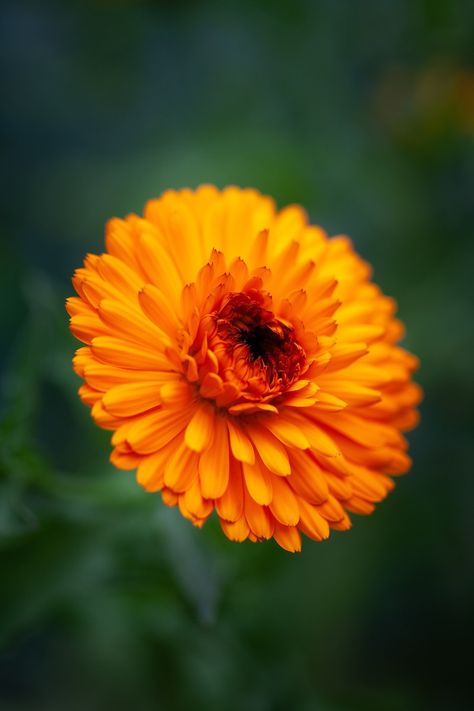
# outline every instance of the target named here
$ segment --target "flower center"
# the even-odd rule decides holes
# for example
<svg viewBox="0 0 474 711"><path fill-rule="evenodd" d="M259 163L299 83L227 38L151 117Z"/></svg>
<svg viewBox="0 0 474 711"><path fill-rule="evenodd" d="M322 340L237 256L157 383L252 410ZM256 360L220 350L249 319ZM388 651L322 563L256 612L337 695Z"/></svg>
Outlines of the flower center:
<svg viewBox="0 0 474 711"><path fill-rule="evenodd" d="M285 390L299 377L306 363L305 350L295 341L293 328L277 318L271 310L271 296L260 291L250 290L249 292L231 293L226 296L219 311L214 314L216 329L212 344L221 364L227 369L231 368L240 381L274 395Z"/></svg>

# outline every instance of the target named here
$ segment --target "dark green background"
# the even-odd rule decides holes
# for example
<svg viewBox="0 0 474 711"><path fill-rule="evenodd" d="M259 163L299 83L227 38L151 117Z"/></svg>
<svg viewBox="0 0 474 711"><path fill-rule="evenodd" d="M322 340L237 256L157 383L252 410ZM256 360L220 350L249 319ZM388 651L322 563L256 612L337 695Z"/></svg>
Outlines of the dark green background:
<svg viewBox="0 0 474 711"><path fill-rule="evenodd" d="M474 4L470 2L419 0L232 2L20 2L3 2L0 34L2 155L0 285L3 421L0 438L0 618L0 708L9 711L195 709L221 710L466 709L472 704L473 574L473 370L472 307L467 298L473 270ZM116 471L108 464L109 434L99 431L78 399L70 362L76 344L69 334L62 301L71 291L69 277L87 251L101 251L105 220L141 209L145 201L168 187L195 186L201 182L253 186L274 196L280 205L297 201L331 233L349 232L358 250L374 265L376 281L397 300L409 333L405 342L423 361L418 377L426 392L420 428L410 436L415 467L371 518L354 517L354 529L322 544L306 541L301 555L289 555L271 543L237 545L226 541L213 521L200 532L135 485L132 474Z"/></svg>

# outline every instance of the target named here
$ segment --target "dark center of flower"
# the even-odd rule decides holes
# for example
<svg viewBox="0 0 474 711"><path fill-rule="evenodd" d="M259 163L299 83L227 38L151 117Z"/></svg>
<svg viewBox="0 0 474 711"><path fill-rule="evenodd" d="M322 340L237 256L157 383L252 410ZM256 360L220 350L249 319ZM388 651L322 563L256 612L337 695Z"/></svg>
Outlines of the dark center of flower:
<svg viewBox="0 0 474 711"><path fill-rule="evenodd" d="M232 358L235 368L249 371L248 377L264 377L268 385L283 389L291 384L300 374L306 362L304 350L295 340L293 329L278 319L268 307L272 303L269 296L255 290L247 293L229 294L217 315L217 328L219 337L225 348L227 356Z"/></svg>
<svg viewBox="0 0 474 711"><path fill-rule="evenodd" d="M254 361L260 358L265 362L274 359L275 354L278 354L285 349L285 340L284 336L274 331L270 326L265 324L256 326L248 330L243 329L239 333L239 340L248 347L250 359Z"/></svg>

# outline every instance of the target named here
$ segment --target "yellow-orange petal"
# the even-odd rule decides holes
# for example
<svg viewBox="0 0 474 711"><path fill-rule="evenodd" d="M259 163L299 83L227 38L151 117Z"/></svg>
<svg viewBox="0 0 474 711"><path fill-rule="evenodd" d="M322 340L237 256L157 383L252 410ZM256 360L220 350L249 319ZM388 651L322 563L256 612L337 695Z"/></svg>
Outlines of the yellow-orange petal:
<svg viewBox="0 0 474 711"><path fill-rule="evenodd" d="M215 419L214 412L211 406L203 402L197 406L192 418L186 428L184 437L187 446L194 451L198 452L202 452L209 447L213 439L214 433Z"/></svg>
<svg viewBox="0 0 474 711"><path fill-rule="evenodd" d="M317 511L315 507L305 501L304 499L300 498L298 502L299 503L300 517L300 527L306 535L317 540L323 540L329 536L329 525L326 519L321 516Z"/></svg>
<svg viewBox="0 0 474 711"><path fill-rule="evenodd" d="M246 430L265 466L272 472L279 475L286 476L291 473L291 468L287 451L281 442L269 432L257 425L247 426Z"/></svg>
<svg viewBox="0 0 474 711"><path fill-rule="evenodd" d="M242 467L241 463L231 457L229 467L229 480L227 488L222 496L216 500L216 509L220 518L230 522L235 522L242 518L244 509L244 497L242 473Z"/></svg>
<svg viewBox="0 0 474 711"><path fill-rule="evenodd" d="M274 527L273 536L280 547L289 552L301 552L301 537L296 526L288 526L282 525L276 521Z"/></svg>
<svg viewBox="0 0 474 711"><path fill-rule="evenodd" d="M213 503L211 500L203 498L199 481L199 477L197 477L194 482L186 491L184 495L184 501L187 508L196 518L203 518L209 516L213 508Z"/></svg>
<svg viewBox="0 0 474 711"><path fill-rule="evenodd" d="M255 451L251 441L237 420L229 417L227 420L227 425L229 433L230 444L233 456L239 461L252 465L255 461Z"/></svg>
<svg viewBox="0 0 474 711"><path fill-rule="evenodd" d="M342 411L335 413L328 413L318 412L313 415L314 422L318 424L319 430L323 425L330 430L335 430L348 438L369 448L378 448L390 444L399 445L402 441L401 435L392 427L381 422L372 422L369 428L364 418L352 412Z"/></svg>
<svg viewBox="0 0 474 711"><path fill-rule="evenodd" d="M109 332L108 326L104 324L95 312L90 312L92 313L77 314L71 317L70 322L70 329L74 336L84 343L91 344L93 340L97 336L106 336Z"/></svg>
<svg viewBox="0 0 474 711"><path fill-rule="evenodd" d="M169 301L161 291L154 284L145 284L138 294L138 299L144 314L153 321L153 323L171 338L175 338L180 326L178 318L169 307Z"/></svg>
<svg viewBox="0 0 474 711"><path fill-rule="evenodd" d="M148 491L156 491L161 489L163 485L164 467L167 459L170 455L171 449L167 449L156 453L154 455L143 457L137 470L136 478L138 483Z"/></svg>
<svg viewBox="0 0 474 711"><path fill-rule="evenodd" d="M184 442L181 442L165 463L163 480L165 485L176 493L181 493L187 490L194 482L198 475L198 455L187 448Z"/></svg>
<svg viewBox="0 0 474 711"><path fill-rule="evenodd" d="M381 400L381 395L379 391L375 389L367 387L363 385L349 381L340 380L337 382L332 381L328 387L330 393L343 401L347 404L358 407L371 405Z"/></svg>
<svg viewBox="0 0 474 711"><path fill-rule="evenodd" d="M326 457L337 457L342 453L332 437L317 423L315 411L311 411L307 417L297 414L287 413L286 417L293 423L300 428L309 442L312 450Z"/></svg>
<svg viewBox="0 0 474 711"><path fill-rule="evenodd" d="M204 398L216 398L223 393L224 384L221 377L215 373L210 372L205 375L203 379L202 383L200 387L200 395Z"/></svg>
<svg viewBox="0 0 474 711"><path fill-rule="evenodd" d="M228 521L221 518L220 521L221 526L224 533L229 540L238 542L242 542L248 538L250 530L245 516L242 516L235 521Z"/></svg>
<svg viewBox="0 0 474 711"><path fill-rule="evenodd" d="M94 388L87 384L83 384L78 391L79 396L83 403L87 405L92 406L98 401L102 398L102 393Z"/></svg>
<svg viewBox="0 0 474 711"><path fill-rule="evenodd" d="M344 517L344 510L340 502L336 498L329 494L328 500L324 502L315 506L315 510L324 518L331 523L341 521Z"/></svg>
<svg viewBox="0 0 474 711"><path fill-rule="evenodd" d="M125 263L116 257L106 253L101 255L99 259L96 260L95 265L97 271L105 282L111 283L119 293L126 294L132 299L136 297L136 295L143 284L142 280L138 274Z"/></svg>
<svg viewBox="0 0 474 711"><path fill-rule="evenodd" d="M315 504L319 504L327 500L329 493L327 480L323 471L319 465L309 453L296 450L291 453L292 467L292 473L288 480L290 485L295 492L311 503Z"/></svg>
<svg viewBox="0 0 474 711"><path fill-rule="evenodd" d="M298 524L300 517L298 502L290 487L287 479L275 475L272 480L273 492L272 500L269 506L272 513L276 520L285 526L295 526Z"/></svg>
<svg viewBox="0 0 474 711"><path fill-rule="evenodd" d="M351 477L342 477L327 470L324 475L328 485L330 493L335 496L338 500L343 501L350 498L353 494L353 491L351 483Z"/></svg>
<svg viewBox="0 0 474 711"><path fill-rule="evenodd" d="M247 491L244 491L244 501L245 517L249 527L257 539L268 539L272 537L274 528L274 519L267 507L264 507L257 504Z"/></svg>
<svg viewBox="0 0 474 711"><path fill-rule="evenodd" d="M266 505L270 503L272 499L273 490L272 483L272 475L259 457L257 457L252 465L244 461L242 466L246 488L251 497L260 505Z"/></svg>
<svg viewBox="0 0 474 711"><path fill-rule="evenodd" d="M133 450L141 454L150 454L156 452L171 441L174 437L183 432L191 416L192 409L187 409L176 411L172 409L161 409L142 416L141 418L135 421L127 431L126 438Z"/></svg>
<svg viewBox="0 0 474 711"><path fill-rule="evenodd" d="M133 416L139 413L144 412L158 406L161 402L160 395L160 390L156 382L145 381L141 382L124 383L111 388L103 396L103 404L107 411L116 416L123 417Z"/></svg>
<svg viewBox="0 0 474 711"><path fill-rule="evenodd" d="M112 218L107 222L106 227L105 241L108 253L112 255L130 267L135 271L141 272L136 258L135 249L135 244L132 231L131 226L127 221L116 218Z"/></svg>
<svg viewBox="0 0 474 711"><path fill-rule="evenodd" d="M118 418L112 415L106 411L102 404L102 400L98 400L92 407L91 414L95 422L101 427L108 430L113 430L117 431L121 426L123 422L123 418ZM116 444L113 441L112 444Z"/></svg>
<svg viewBox="0 0 474 711"><path fill-rule="evenodd" d="M161 491L162 500L164 504L170 507L175 507L178 503L178 496L176 493L165 487L163 487Z"/></svg>
<svg viewBox="0 0 474 711"><path fill-rule="evenodd" d="M175 263L170 257L167 251L162 245L158 235L147 232L141 235L139 239L139 246L137 250L137 256L141 267L144 271L149 282L160 288L166 295L174 312L178 314L180 293L183 285L182 279L178 273Z"/></svg>
<svg viewBox="0 0 474 711"><path fill-rule="evenodd" d="M101 320L108 326L110 330L124 338L157 350L163 350L167 345L171 345L171 342L166 335L154 324L140 313L138 309L126 306L121 302L106 298L101 301L99 305L98 312Z"/></svg>
<svg viewBox="0 0 474 711"><path fill-rule="evenodd" d="M348 405L348 403L340 398L330 393L319 391L318 394L317 399L314 404L314 409L319 410L334 412L339 411L345 409Z"/></svg>
<svg viewBox="0 0 474 711"><path fill-rule="evenodd" d="M329 372L343 369L361 358L368 353L368 349L366 343L340 343L331 348L329 352L330 356L330 359L325 368L325 372Z"/></svg>
<svg viewBox="0 0 474 711"><path fill-rule="evenodd" d="M82 375L90 386L102 392L106 392L110 389L118 385L132 383L146 382L153 383L156 387L160 388L162 384L170 380L175 380L179 378L178 374L169 372L146 370L133 370L121 368L96 361L93 357L89 357L82 371Z"/></svg>
<svg viewBox="0 0 474 711"><path fill-rule="evenodd" d="M174 370L166 356L158 351L152 349L123 339L112 336L95 336L91 342L91 348L92 352L97 358L101 362L107 363L118 367L142 370L153 369L163 371L169 371Z"/></svg>
<svg viewBox="0 0 474 711"><path fill-rule="evenodd" d="M194 401L195 390L190 384L182 380L173 380L169 379L165 384L161 385L160 390L160 398L164 405L171 406L178 408L189 407Z"/></svg>
<svg viewBox="0 0 474 711"><path fill-rule="evenodd" d="M367 515L371 514L374 510L374 504L366 500L356 496L352 496L345 504L346 508L351 512L363 515Z"/></svg>
<svg viewBox="0 0 474 711"><path fill-rule="evenodd" d="M199 476L203 498L216 499L222 496L225 492L227 488L229 480L229 453L228 434L225 420L221 417L214 417L214 435L213 440L209 447L202 452L199 459Z"/></svg>
<svg viewBox="0 0 474 711"><path fill-rule="evenodd" d="M276 418L271 416L260 418L259 422L265 427L281 442L287 446L304 450L309 448L310 444L307 438L300 428L286 418L285 417L283 412L281 418Z"/></svg>
<svg viewBox="0 0 474 711"><path fill-rule="evenodd" d="M133 453L120 451L119 448L114 448L110 455L110 462L115 466L120 469L127 470L136 469L140 464L142 460L142 457Z"/></svg>

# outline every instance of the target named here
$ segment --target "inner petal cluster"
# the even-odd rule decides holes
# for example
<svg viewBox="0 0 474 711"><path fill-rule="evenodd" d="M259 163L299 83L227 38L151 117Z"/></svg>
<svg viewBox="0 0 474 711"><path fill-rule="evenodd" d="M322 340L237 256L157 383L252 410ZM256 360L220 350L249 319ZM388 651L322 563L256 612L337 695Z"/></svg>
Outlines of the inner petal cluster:
<svg viewBox="0 0 474 711"><path fill-rule="evenodd" d="M218 308L204 319L204 327L208 346L217 359L219 376L227 383L235 387L241 400L259 402L267 402L286 392L290 386L298 380L307 366L305 350L297 341L292 325L276 317L272 310L272 300L270 294L262 290L252 289L246 292L227 293Z"/></svg>

